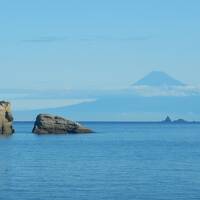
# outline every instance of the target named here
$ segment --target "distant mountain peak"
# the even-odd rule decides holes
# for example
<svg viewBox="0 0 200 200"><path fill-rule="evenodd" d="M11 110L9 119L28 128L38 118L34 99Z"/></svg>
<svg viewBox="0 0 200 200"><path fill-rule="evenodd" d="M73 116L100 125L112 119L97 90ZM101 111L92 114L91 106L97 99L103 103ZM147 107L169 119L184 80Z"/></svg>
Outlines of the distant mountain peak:
<svg viewBox="0 0 200 200"><path fill-rule="evenodd" d="M177 80L172 77L166 73L161 71L153 71L147 75L146 76L135 83L132 85L136 86L140 86L144 85L149 86L181 86L186 85L180 81Z"/></svg>

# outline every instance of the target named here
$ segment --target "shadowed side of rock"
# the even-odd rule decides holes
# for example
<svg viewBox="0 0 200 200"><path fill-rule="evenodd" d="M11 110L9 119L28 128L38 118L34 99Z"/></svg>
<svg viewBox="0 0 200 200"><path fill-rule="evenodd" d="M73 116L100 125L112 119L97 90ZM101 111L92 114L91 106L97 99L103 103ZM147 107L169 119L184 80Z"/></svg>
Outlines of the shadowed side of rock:
<svg viewBox="0 0 200 200"><path fill-rule="evenodd" d="M42 134L55 134L78 133L90 133L93 131L90 129L85 127L78 123L64 118L59 116L55 116L47 114L39 114L36 119L33 130L32 131L33 133Z"/></svg>
<svg viewBox="0 0 200 200"><path fill-rule="evenodd" d="M8 102L4 101L0 101L0 135L12 135L10 134L14 133L13 124L13 117L11 111L11 104Z"/></svg>

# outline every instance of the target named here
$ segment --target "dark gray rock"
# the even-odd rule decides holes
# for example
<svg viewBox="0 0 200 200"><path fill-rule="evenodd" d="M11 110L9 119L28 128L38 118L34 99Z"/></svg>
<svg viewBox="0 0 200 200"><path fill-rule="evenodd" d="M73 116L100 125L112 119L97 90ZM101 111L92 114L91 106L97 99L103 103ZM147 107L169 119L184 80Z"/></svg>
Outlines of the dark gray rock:
<svg viewBox="0 0 200 200"><path fill-rule="evenodd" d="M12 135L10 134L14 133L13 124L13 117L11 111L11 104L8 102L4 101L0 101L0 135Z"/></svg>
<svg viewBox="0 0 200 200"><path fill-rule="evenodd" d="M173 123L191 123L183 119L176 119L178 120L174 120Z"/></svg>
<svg viewBox="0 0 200 200"><path fill-rule="evenodd" d="M161 121L161 123L165 123L178 124L194 123L200 123L198 122L193 121L193 122L191 121L187 121L183 119L171 120L171 119L168 115L165 120Z"/></svg>
<svg viewBox="0 0 200 200"><path fill-rule="evenodd" d="M64 118L59 116L55 116L47 114L39 114L36 119L33 130L32 131L33 133L42 134L60 134L65 133L63 134L70 133L90 133L93 131L90 129L85 127L78 123Z"/></svg>
<svg viewBox="0 0 200 200"><path fill-rule="evenodd" d="M168 115L165 120L161 122L164 123L172 123L172 121L170 117Z"/></svg>

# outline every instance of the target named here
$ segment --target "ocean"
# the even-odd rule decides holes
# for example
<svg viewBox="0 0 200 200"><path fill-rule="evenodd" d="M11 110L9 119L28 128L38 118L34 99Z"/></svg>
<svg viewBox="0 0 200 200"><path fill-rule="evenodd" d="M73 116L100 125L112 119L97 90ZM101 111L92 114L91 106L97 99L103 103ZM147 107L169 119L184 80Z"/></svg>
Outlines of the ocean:
<svg viewBox="0 0 200 200"><path fill-rule="evenodd" d="M53 135L36 135L31 133L33 126L33 122L16 122L14 125L16 130L15 134L9 137L0 137L0 200L111 200L200 200L200 124L170 124L148 123L114 122L83 122L86 126L91 128L96 132L91 134Z"/></svg>

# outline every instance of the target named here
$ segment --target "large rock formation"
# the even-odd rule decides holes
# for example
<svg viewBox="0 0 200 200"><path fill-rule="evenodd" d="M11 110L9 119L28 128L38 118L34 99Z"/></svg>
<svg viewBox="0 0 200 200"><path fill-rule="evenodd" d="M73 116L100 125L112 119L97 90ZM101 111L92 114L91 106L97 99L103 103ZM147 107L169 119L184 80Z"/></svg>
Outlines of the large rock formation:
<svg viewBox="0 0 200 200"><path fill-rule="evenodd" d="M13 117L11 111L11 104L9 103L10 102L0 101L0 135L9 135L15 132L14 131L12 124L13 122Z"/></svg>
<svg viewBox="0 0 200 200"><path fill-rule="evenodd" d="M76 122L63 118L64 117L55 116L47 114L39 114L36 119L33 130L32 131L33 133L42 134L51 134L70 133L90 133L93 131L89 129Z"/></svg>

